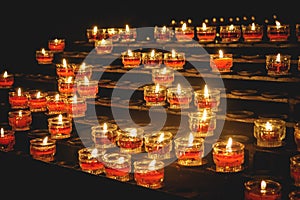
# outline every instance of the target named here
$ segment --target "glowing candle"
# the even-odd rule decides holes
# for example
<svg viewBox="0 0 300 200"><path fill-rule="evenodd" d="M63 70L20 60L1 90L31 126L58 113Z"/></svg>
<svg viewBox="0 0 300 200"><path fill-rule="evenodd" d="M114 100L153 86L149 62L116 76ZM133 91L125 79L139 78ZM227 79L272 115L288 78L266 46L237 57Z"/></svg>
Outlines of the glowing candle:
<svg viewBox="0 0 300 200"><path fill-rule="evenodd" d="M9 92L9 102L11 106L12 109L23 109L28 108L28 92L23 92L21 88L18 88L17 91L18 92L14 91Z"/></svg>
<svg viewBox="0 0 300 200"><path fill-rule="evenodd" d="M52 117L48 119L48 129L52 139L63 139L71 137L72 127L72 123L71 118L67 117L63 117L62 114L60 114L56 117Z"/></svg>
<svg viewBox="0 0 300 200"><path fill-rule="evenodd" d="M200 42L213 42L216 36L216 26L207 26L205 22L203 22L201 27L196 27L196 34L199 41Z"/></svg>
<svg viewBox="0 0 300 200"><path fill-rule="evenodd" d="M11 87L14 83L14 76L12 74L8 74L7 70L6 72L5 70L3 74L0 74L0 88L7 88Z"/></svg>
<svg viewBox="0 0 300 200"><path fill-rule="evenodd" d="M56 64L56 74L60 77L67 77L76 75L74 73L74 69L72 65L67 63L67 60L64 58L63 58L61 63Z"/></svg>
<svg viewBox="0 0 300 200"><path fill-rule="evenodd" d="M118 126L116 124L108 123L105 122L105 123L97 125L91 127L91 131L92 139L96 147L103 148L103 149L116 147L116 143L118 138L118 134L116 130L117 130Z"/></svg>
<svg viewBox="0 0 300 200"><path fill-rule="evenodd" d="M82 80L78 81L77 86L77 90L79 95L84 98L95 98L98 92L98 81L94 80L90 80L86 77L84 77L84 80Z"/></svg>
<svg viewBox="0 0 300 200"><path fill-rule="evenodd" d="M242 25L242 35L245 43L246 42L258 42L262 41L264 30L262 25L255 24L254 21L253 23L246 26L247 25Z"/></svg>
<svg viewBox="0 0 300 200"><path fill-rule="evenodd" d="M62 77L58 79L58 91L62 94L69 96L73 96L77 91L77 84L75 80L73 79L76 79L72 76L67 76L69 77Z"/></svg>
<svg viewBox="0 0 300 200"><path fill-rule="evenodd" d="M276 19L275 24L276 25L268 25L267 28L267 35L268 37L271 42L282 42L287 41L290 35L290 29L289 25L283 25L278 21Z"/></svg>
<svg viewBox="0 0 300 200"><path fill-rule="evenodd" d="M144 142L145 150L148 154L148 158L157 159L167 159L171 157L170 153L172 149L172 142L173 136L171 132L167 131L156 131L158 132L153 132L145 134L144 137Z"/></svg>
<svg viewBox="0 0 300 200"><path fill-rule="evenodd" d="M222 42L226 43L235 42L239 41L239 40L241 37L241 32L242 34L241 27L239 25L235 25L231 24L230 25L226 25L220 26L220 37L222 41Z"/></svg>
<svg viewBox="0 0 300 200"><path fill-rule="evenodd" d="M100 149L89 147L85 147L87 148L83 148L78 151L78 155L79 165L83 172L84 171L93 174L97 175L101 174L105 172L105 167L103 161L102 162L102 157L106 151L102 149Z"/></svg>
<svg viewBox="0 0 300 200"><path fill-rule="evenodd" d="M122 63L124 66L124 68L135 68L139 66L141 62L141 52L134 52L130 49L129 49L126 51L121 53L122 59Z"/></svg>
<svg viewBox="0 0 300 200"><path fill-rule="evenodd" d="M56 39L50 40L48 42L48 47L51 51L56 52L62 52L64 50L65 46L65 39L60 39L54 38Z"/></svg>
<svg viewBox="0 0 300 200"><path fill-rule="evenodd" d="M143 64L145 68L159 68L162 63L163 59L163 53L161 52L157 52L153 49L149 52L143 52L142 55L141 60L142 58L142 64Z"/></svg>
<svg viewBox="0 0 300 200"><path fill-rule="evenodd" d="M95 50L97 54L110 54L112 51L113 50L113 46L112 39L104 39L104 38L100 40L96 40L94 46L95 46Z"/></svg>
<svg viewBox="0 0 300 200"><path fill-rule="evenodd" d="M177 52L173 49L169 52L164 53L164 63L166 66L171 68L177 70L183 69L184 66L186 61L185 57L185 53L183 52Z"/></svg>
<svg viewBox="0 0 300 200"><path fill-rule="evenodd" d="M155 84L159 84L163 86L167 86L171 85L174 80L174 70L172 68L166 67L162 67L164 68L153 69L152 72L152 80Z"/></svg>
<svg viewBox="0 0 300 200"><path fill-rule="evenodd" d="M158 42L166 42L171 41L173 33L172 34L172 29L168 27L164 26L160 27L156 26L154 28L154 39Z"/></svg>
<svg viewBox="0 0 300 200"><path fill-rule="evenodd" d="M190 112L188 113L189 121L189 127L194 136L199 137L206 137L213 136L213 132L216 128L216 114L213 112L207 110L206 108L202 109L197 112Z"/></svg>
<svg viewBox="0 0 300 200"><path fill-rule="evenodd" d="M186 22L185 24L184 22L181 27L175 27L175 36L177 40L177 41L182 42L192 41L194 37L194 28L192 27L187 26Z"/></svg>
<svg viewBox="0 0 300 200"><path fill-rule="evenodd" d="M4 128L1 128L0 133L0 151L2 151L6 152L14 150L15 140L15 132L12 130L4 130Z"/></svg>
<svg viewBox="0 0 300 200"><path fill-rule="evenodd" d="M39 65L40 64L51 64L54 58L54 53L52 51L46 50L45 49L45 48L40 49L42 50L37 50L36 53L36 59Z"/></svg>
<svg viewBox="0 0 300 200"><path fill-rule="evenodd" d="M217 111L220 103L220 91L216 89L210 89L209 91L207 84L206 86L205 84L204 89L194 91L194 103L196 106L198 110L207 109L209 109L213 111Z"/></svg>
<svg viewBox="0 0 300 200"><path fill-rule="evenodd" d="M285 75L289 73L291 61L291 55L283 55L279 53L276 55L266 55L266 67L268 74L268 75L272 76L281 75Z"/></svg>
<svg viewBox="0 0 300 200"><path fill-rule="evenodd" d="M121 42L131 42L135 41L137 36L137 32L136 28L130 28L128 24L126 24L125 27L125 29L119 29L120 39Z"/></svg>
<svg viewBox="0 0 300 200"><path fill-rule="evenodd" d="M112 42L116 42L119 41L120 37L119 32L119 30L114 28L107 28L108 36L112 41Z"/></svg>
<svg viewBox="0 0 300 200"><path fill-rule="evenodd" d="M58 93L54 95L48 95L46 98L47 102L47 106L48 114L52 115L53 114L58 114L65 113L67 112L66 107L66 97Z"/></svg>
<svg viewBox="0 0 300 200"><path fill-rule="evenodd" d="M230 72L233 65L233 61L232 54L224 54L222 50L219 50L218 54L210 54L210 67L211 67L213 72Z"/></svg>
<svg viewBox="0 0 300 200"><path fill-rule="evenodd" d="M144 86L144 99L146 102L146 106L161 106L165 105L166 97L166 87L164 86L160 86L160 84L156 84L154 85L148 85Z"/></svg>
<svg viewBox="0 0 300 200"><path fill-rule="evenodd" d="M118 135L119 137L117 143L120 148L120 152L127 153L133 153L131 154L140 153L142 150L143 142L143 138L144 130L141 128L127 128L118 130Z"/></svg>
<svg viewBox="0 0 300 200"><path fill-rule="evenodd" d="M186 87L182 87L178 82L177 87L173 87L167 88L167 101L168 101L170 105L170 109L185 109L190 107L190 102L192 101L192 97L193 93L192 92L192 88Z"/></svg>
<svg viewBox="0 0 300 200"><path fill-rule="evenodd" d="M37 90L32 90L30 91L29 92L28 106L29 106L31 112L42 112L47 110L47 99L46 101L47 94L46 92L42 92Z"/></svg>
<svg viewBox="0 0 300 200"><path fill-rule="evenodd" d="M52 161L54 160L54 156L56 153L56 141L51 139L48 139L48 136L44 137L46 138L39 138L31 139L30 142L30 155L35 159L47 162Z"/></svg>
<svg viewBox="0 0 300 200"><path fill-rule="evenodd" d="M85 98L79 97L78 98L76 94L72 97L67 98L67 111L70 116L70 117L74 118L83 117L85 116L85 113L87 109L87 104Z"/></svg>
<svg viewBox="0 0 300 200"><path fill-rule="evenodd" d="M32 121L31 111L27 110L13 110L15 111L10 111L8 114L8 118L9 124L12 128L12 130L18 131L22 131L29 130L31 125Z"/></svg>
<svg viewBox="0 0 300 200"><path fill-rule="evenodd" d="M250 180L244 183L245 190L244 193L244 199L247 200L280 200L282 196L281 193L281 188L282 188L280 183L275 181L266 179L267 180Z"/></svg>

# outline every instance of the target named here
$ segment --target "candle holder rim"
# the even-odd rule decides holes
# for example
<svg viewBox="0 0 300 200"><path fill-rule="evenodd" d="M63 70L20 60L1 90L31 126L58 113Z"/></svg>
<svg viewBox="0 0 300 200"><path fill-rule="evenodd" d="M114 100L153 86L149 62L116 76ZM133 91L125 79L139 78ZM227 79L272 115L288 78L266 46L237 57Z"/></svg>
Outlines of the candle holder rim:
<svg viewBox="0 0 300 200"><path fill-rule="evenodd" d="M265 179L261 178L262 179L257 179L249 180L244 183L244 187L248 190L250 190L253 188L250 186L254 185L255 186L259 186L260 189L260 187L261 181L265 181L267 184L267 185L271 184L275 187L276 187L278 188L273 188L273 190L271 192L272 194L277 193L281 191L282 187L280 183L274 180L269 179Z"/></svg>

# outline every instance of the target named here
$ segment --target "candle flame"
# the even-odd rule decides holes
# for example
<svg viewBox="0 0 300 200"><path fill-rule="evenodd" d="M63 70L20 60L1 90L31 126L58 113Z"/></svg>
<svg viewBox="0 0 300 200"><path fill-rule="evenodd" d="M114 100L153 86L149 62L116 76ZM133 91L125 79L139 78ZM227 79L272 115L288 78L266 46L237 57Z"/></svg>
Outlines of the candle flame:
<svg viewBox="0 0 300 200"><path fill-rule="evenodd" d="M167 29L165 25L164 27L163 25L162 30L163 33L166 32Z"/></svg>
<svg viewBox="0 0 300 200"><path fill-rule="evenodd" d="M129 135L132 137L136 137L137 135L137 129L134 128L129 131Z"/></svg>
<svg viewBox="0 0 300 200"><path fill-rule="evenodd" d="M207 28L206 23L204 21L202 24L202 29L205 31Z"/></svg>
<svg viewBox="0 0 300 200"><path fill-rule="evenodd" d="M58 119L58 123L61 124L62 124L62 120L63 122L62 118L63 118L61 113L60 115L59 113Z"/></svg>
<svg viewBox="0 0 300 200"><path fill-rule="evenodd" d="M128 32L130 31L129 25L127 23L125 26L125 31Z"/></svg>
<svg viewBox="0 0 300 200"><path fill-rule="evenodd" d="M127 52L128 56L132 57L133 55L133 53L129 48Z"/></svg>
<svg viewBox="0 0 300 200"><path fill-rule="evenodd" d="M155 161L155 159L151 161L148 166L148 169L151 171L155 170L156 159Z"/></svg>
<svg viewBox="0 0 300 200"><path fill-rule="evenodd" d="M55 101L58 101L60 96L61 95L57 94L55 96Z"/></svg>
<svg viewBox="0 0 300 200"><path fill-rule="evenodd" d="M153 49L150 54L151 57L153 58L155 55L155 50Z"/></svg>
<svg viewBox="0 0 300 200"><path fill-rule="evenodd" d="M46 52L44 48L42 48L41 51L42 54L45 54Z"/></svg>
<svg viewBox="0 0 300 200"><path fill-rule="evenodd" d="M222 50L219 50L219 58L223 58L224 55Z"/></svg>
<svg viewBox="0 0 300 200"><path fill-rule="evenodd" d="M17 93L18 96L21 96L21 88L18 88Z"/></svg>
<svg viewBox="0 0 300 200"><path fill-rule="evenodd" d="M272 131L273 128L271 123L268 121L267 123L266 121L265 128L267 131Z"/></svg>
<svg viewBox="0 0 300 200"><path fill-rule="evenodd" d="M231 31L234 30L234 25L232 23L229 27L230 32Z"/></svg>
<svg viewBox="0 0 300 200"><path fill-rule="evenodd" d="M39 90L36 94L36 98L41 98L41 92Z"/></svg>
<svg viewBox="0 0 300 200"><path fill-rule="evenodd" d="M155 93L158 93L160 88L160 85L158 84L156 84L155 89Z"/></svg>
<svg viewBox="0 0 300 200"><path fill-rule="evenodd" d="M101 45L105 45L106 44L106 40L104 39L101 40Z"/></svg>
<svg viewBox="0 0 300 200"><path fill-rule="evenodd" d="M276 60L274 61L279 62L281 61L280 54L279 52L276 57Z"/></svg>
<svg viewBox="0 0 300 200"><path fill-rule="evenodd" d="M3 75L3 78L7 78L8 76L8 74L6 70Z"/></svg>
<svg viewBox="0 0 300 200"><path fill-rule="evenodd" d="M85 84L89 84L89 80L87 76L84 76L84 82Z"/></svg>
<svg viewBox="0 0 300 200"><path fill-rule="evenodd" d="M231 149L232 145L232 139L230 136L226 145L226 152L232 152L232 147Z"/></svg>
<svg viewBox="0 0 300 200"><path fill-rule="evenodd" d="M91 152L91 156L94 158L97 157L98 151L95 147Z"/></svg>
<svg viewBox="0 0 300 200"><path fill-rule="evenodd" d="M45 145L46 145L48 141L48 136L47 136L43 139L42 144Z"/></svg>
<svg viewBox="0 0 300 200"><path fill-rule="evenodd" d="M167 68L165 66L162 70L161 74L166 74Z"/></svg>
<svg viewBox="0 0 300 200"><path fill-rule="evenodd" d="M65 58L63 58L62 63L63 63L63 67L67 67L67 62Z"/></svg>
<svg viewBox="0 0 300 200"><path fill-rule="evenodd" d="M209 92L208 87L206 84L204 87L204 98L209 98Z"/></svg>
<svg viewBox="0 0 300 200"><path fill-rule="evenodd" d="M256 27L254 21L251 26L251 30L254 31Z"/></svg>
<svg viewBox="0 0 300 200"><path fill-rule="evenodd" d="M177 89L177 94L181 94L181 86L178 82Z"/></svg>
<svg viewBox="0 0 300 200"><path fill-rule="evenodd" d="M107 132L108 127L106 122L105 124L104 122L103 127L103 131Z"/></svg>
<svg viewBox="0 0 300 200"><path fill-rule="evenodd" d="M157 141L159 143L161 143L163 141L164 137L164 132L161 132L161 133L158 138Z"/></svg>
<svg viewBox="0 0 300 200"><path fill-rule="evenodd" d="M263 179L261 182L260 188L261 186L261 193L266 193L266 187L267 185L265 181Z"/></svg>
<svg viewBox="0 0 300 200"><path fill-rule="evenodd" d="M275 22L277 30L278 29L279 29L281 25L279 21L276 20Z"/></svg>
<svg viewBox="0 0 300 200"><path fill-rule="evenodd" d="M176 52L173 48L171 52L172 54L172 58L175 58L176 56Z"/></svg>
<svg viewBox="0 0 300 200"><path fill-rule="evenodd" d="M123 164L125 161L124 157L121 157L117 159L117 164Z"/></svg>
<svg viewBox="0 0 300 200"><path fill-rule="evenodd" d="M58 39L54 39L54 43L57 44L58 44Z"/></svg>
<svg viewBox="0 0 300 200"><path fill-rule="evenodd" d="M22 110L19 110L18 115L20 117L22 117Z"/></svg>
<svg viewBox="0 0 300 200"><path fill-rule="evenodd" d="M95 35L97 33L98 29L97 25L96 27L95 25L93 28L93 34Z"/></svg>
<svg viewBox="0 0 300 200"><path fill-rule="evenodd" d="M193 134L191 133L190 132L188 139L188 146L192 146L194 138Z"/></svg>
<svg viewBox="0 0 300 200"><path fill-rule="evenodd" d="M5 129L1 128L1 137L4 137L4 130Z"/></svg>
<svg viewBox="0 0 300 200"><path fill-rule="evenodd" d="M204 108L202 116L201 121L206 121L207 115L207 110L205 109Z"/></svg>
<svg viewBox="0 0 300 200"><path fill-rule="evenodd" d="M80 70L85 70L86 66L85 62L82 62L80 66Z"/></svg>
<svg viewBox="0 0 300 200"><path fill-rule="evenodd" d="M187 27L186 23L183 23L182 26L182 31L184 31L188 28Z"/></svg>
<svg viewBox="0 0 300 200"><path fill-rule="evenodd" d="M77 97L76 93L73 97L73 103L76 104L77 102Z"/></svg>
<svg viewBox="0 0 300 200"><path fill-rule="evenodd" d="M66 82L68 83L72 83L72 80L73 78L74 77L70 76L68 77Z"/></svg>

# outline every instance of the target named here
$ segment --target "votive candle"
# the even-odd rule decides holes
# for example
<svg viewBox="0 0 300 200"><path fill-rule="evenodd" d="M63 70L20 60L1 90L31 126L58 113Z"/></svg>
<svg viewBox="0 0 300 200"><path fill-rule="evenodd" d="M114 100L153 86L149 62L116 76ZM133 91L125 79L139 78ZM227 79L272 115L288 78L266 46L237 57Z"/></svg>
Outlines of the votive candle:
<svg viewBox="0 0 300 200"><path fill-rule="evenodd" d="M50 139L47 136L43 138L35 138L30 140L30 154L34 160L35 159L40 160L45 162L49 162L54 160L54 157L56 153L56 140Z"/></svg>
<svg viewBox="0 0 300 200"><path fill-rule="evenodd" d="M7 152L12 151L14 150L15 140L15 131L2 128L1 127L0 134L0 151L2 151Z"/></svg>

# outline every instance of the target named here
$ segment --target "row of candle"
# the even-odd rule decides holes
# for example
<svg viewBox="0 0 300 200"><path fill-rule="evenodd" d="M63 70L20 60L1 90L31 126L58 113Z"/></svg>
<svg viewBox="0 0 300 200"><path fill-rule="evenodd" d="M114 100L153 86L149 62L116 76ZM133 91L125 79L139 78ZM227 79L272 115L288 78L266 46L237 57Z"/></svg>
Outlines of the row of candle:
<svg viewBox="0 0 300 200"><path fill-rule="evenodd" d="M35 54L38 64L51 64L54 58L54 54L57 53L64 51L65 47L65 39L61 38L60 39L56 38L48 41L48 49L42 48L40 50L36 50Z"/></svg>

